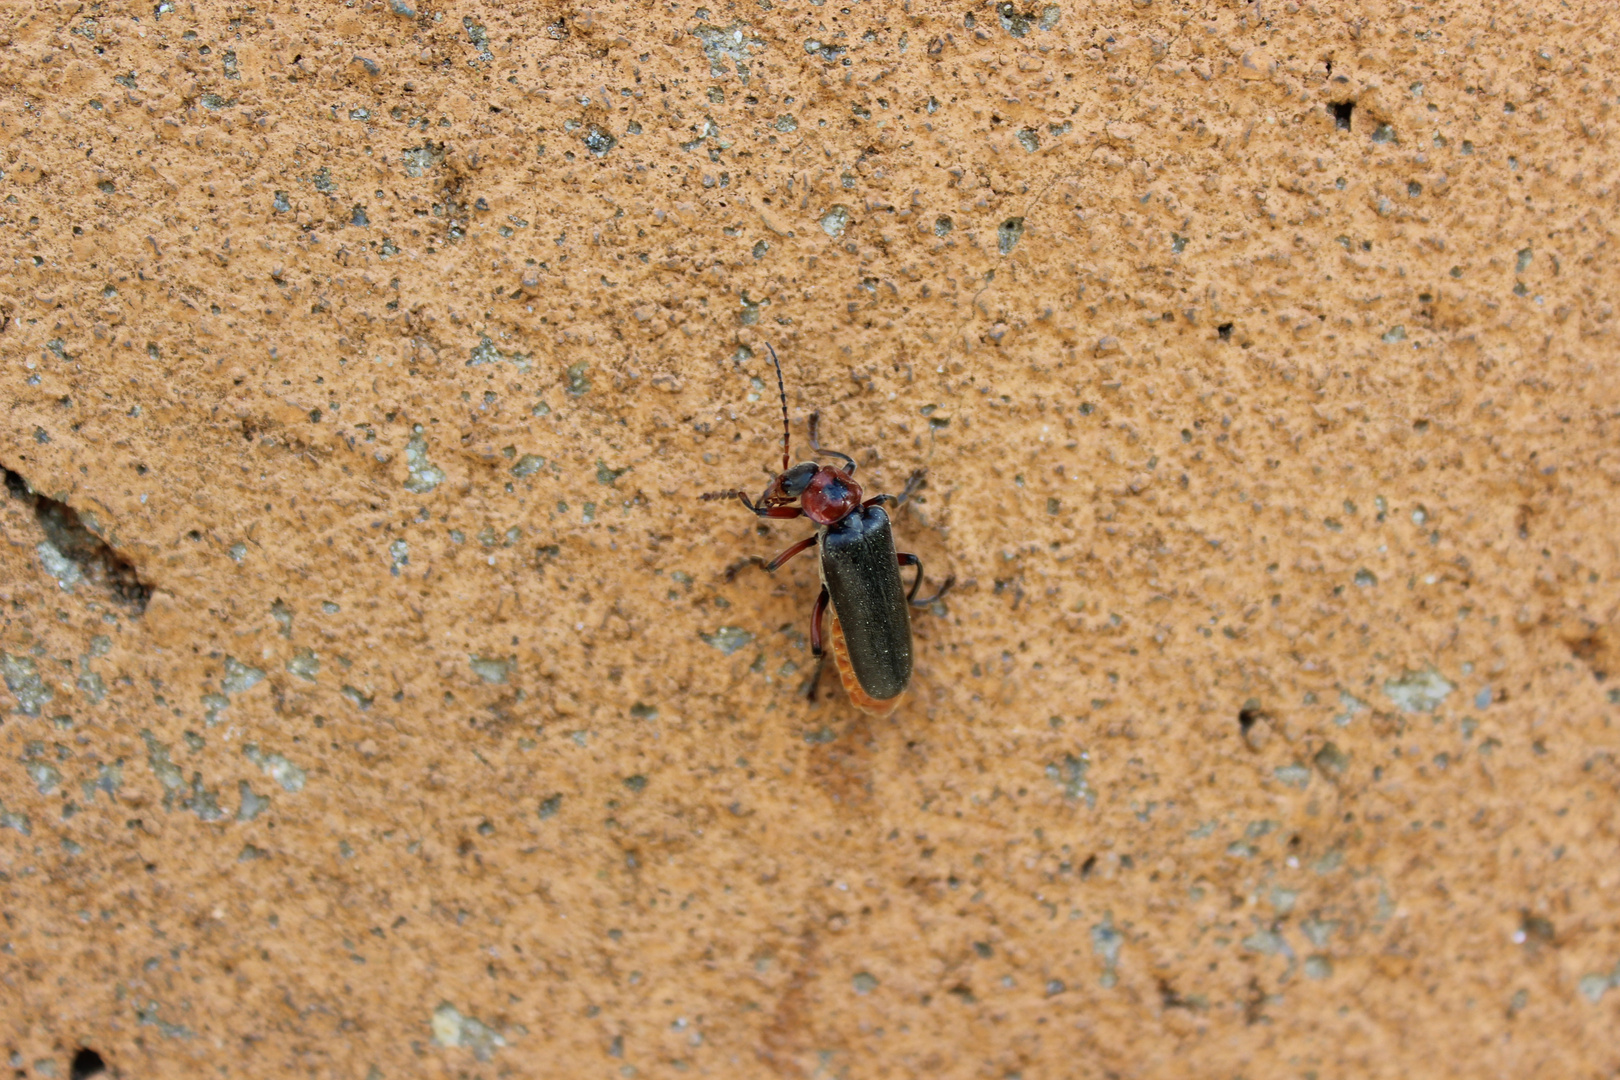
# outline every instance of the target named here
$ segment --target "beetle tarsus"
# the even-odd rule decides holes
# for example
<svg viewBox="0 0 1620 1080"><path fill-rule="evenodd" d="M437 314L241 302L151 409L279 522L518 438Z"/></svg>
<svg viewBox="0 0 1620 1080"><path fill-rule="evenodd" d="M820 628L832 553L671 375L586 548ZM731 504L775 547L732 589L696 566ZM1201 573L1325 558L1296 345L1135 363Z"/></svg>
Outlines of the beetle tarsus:
<svg viewBox="0 0 1620 1080"><path fill-rule="evenodd" d="M724 573L724 578L728 583L733 581L740 570L751 565L768 569L766 561L761 557L754 554L741 559L729 566Z"/></svg>
<svg viewBox="0 0 1620 1080"><path fill-rule="evenodd" d="M928 598L908 600L911 606L917 608L926 608L943 598L955 583L954 575L948 577L936 592Z"/></svg>
<svg viewBox="0 0 1620 1080"><path fill-rule="evenodd" d="M826 660L826 653L818 654L818 661L814 672L800 689L808 702L813 703L817 700L817 691L824 671Z"/></svg>
<svg viewBox="0 0 1620 1080"><path fill-rule="evenodd" d="M927 473L926 468L920 468L911 474L897 499L896 504L897 508L907 503L915 492L923 486Z"/></svg>

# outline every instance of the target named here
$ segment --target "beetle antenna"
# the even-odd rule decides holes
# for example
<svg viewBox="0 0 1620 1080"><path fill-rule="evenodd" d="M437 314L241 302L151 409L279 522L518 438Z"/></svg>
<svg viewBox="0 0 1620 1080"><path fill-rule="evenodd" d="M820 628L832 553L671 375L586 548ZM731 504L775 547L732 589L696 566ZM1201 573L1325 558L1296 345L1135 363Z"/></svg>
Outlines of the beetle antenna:
<svg viewBox="0 0 1620 1080"><path fill-rule="evenodd" d="M782 410L784 429L783 469L785 473L790 467L790 433L788 408L781 366L773 346L767 342L767 346L774 364L778 383Z"/></svg>

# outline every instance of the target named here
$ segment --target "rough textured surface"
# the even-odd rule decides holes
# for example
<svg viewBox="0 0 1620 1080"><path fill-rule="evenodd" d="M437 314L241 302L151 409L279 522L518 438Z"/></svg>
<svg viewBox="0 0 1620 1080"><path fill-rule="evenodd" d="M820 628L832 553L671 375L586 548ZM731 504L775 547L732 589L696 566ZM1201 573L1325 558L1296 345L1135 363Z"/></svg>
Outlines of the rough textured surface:
<svg viewBox="0 0 1620 1080"><path fill-rule="evenodd" d="M607 4L568 10L395 1L7 5L0 14L0 236L4 236L0 696L0 1048L19 1077L64 1077L82 1047L124 1076L1405 1076L1611 1076L1620 1065L1620 775L1615 326L1615 15L1608 5L1188 3L1001 5ZM897 533L955 593L918 623L918 680L891 719L858 718L829 677L823 703L802 700L814 565L724 580L727 565L803 535L695 498L711 488L763 486L780 434L764 340L783 352L797 439L812 408L873 491L931 476Z"/></svg>

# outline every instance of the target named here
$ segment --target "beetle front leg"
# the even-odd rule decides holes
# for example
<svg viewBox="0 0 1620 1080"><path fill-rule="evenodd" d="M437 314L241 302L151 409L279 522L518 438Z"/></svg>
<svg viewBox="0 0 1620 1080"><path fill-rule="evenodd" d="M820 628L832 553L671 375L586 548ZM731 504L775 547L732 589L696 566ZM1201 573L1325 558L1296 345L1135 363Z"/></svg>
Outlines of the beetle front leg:
<svg viewBox="0 0 1620 1080"><path fill-rule="evenodd" d="M769 505L763 502L756 504L750 500L745 493L736 492L738 499L755 515L762 518L789 519L797 518L803 515L803 509L797 506L777 505Z"/></svg>
<svg viewBox="0 0 1620 1080"><path fill-rule="evenodd" d="M749 498L745 492L733 489L723 491L706 493L700 496L700 501L710 501L735 498L739 501L752 513L761 518L793 519L803 515L803 510L797 506L771 505L762 502L757 504Z"/></svg>

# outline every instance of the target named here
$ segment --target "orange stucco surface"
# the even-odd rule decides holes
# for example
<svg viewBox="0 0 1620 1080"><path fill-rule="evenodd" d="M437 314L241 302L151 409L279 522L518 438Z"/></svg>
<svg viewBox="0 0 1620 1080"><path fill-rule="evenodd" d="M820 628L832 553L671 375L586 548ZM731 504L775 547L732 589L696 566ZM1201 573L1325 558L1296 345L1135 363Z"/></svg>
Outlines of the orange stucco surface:
<svg viewBox="0 0 1620 1080"><path fill-rule="evenodd" d="M15 1076L190 1077L1589 1077L1620 1070L1620 598L1615 119L1620 15L1601 3L927 3L266 3L0 4L0 674L0 1057ZM928 471L896 534L952 592L915 619L917 674L904 704L883 720L857 713L831 673L806 701L814 554L770 576L727 568L806 535L700 493L763 486L780 462L780 414L765 342L781 352L797 460L812 410L872 494Z"/></svg>

